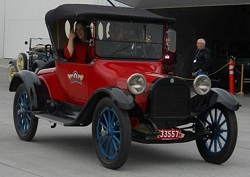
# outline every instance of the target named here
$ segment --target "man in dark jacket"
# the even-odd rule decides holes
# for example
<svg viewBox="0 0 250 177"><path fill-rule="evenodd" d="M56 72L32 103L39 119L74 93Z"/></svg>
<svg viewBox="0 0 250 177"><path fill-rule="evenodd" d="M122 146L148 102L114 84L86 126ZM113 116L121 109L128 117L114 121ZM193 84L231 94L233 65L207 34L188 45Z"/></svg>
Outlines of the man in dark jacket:
<svg viewBox="0 0 250 177"><path fill-rule="evenodd" d="M193 63L192 76L196 77L197 76L203 74L208 75L211 70L212 61L211 56L210 50L206 47L206 41L203 39L198 39L197 42L197 49Z"/></svg>

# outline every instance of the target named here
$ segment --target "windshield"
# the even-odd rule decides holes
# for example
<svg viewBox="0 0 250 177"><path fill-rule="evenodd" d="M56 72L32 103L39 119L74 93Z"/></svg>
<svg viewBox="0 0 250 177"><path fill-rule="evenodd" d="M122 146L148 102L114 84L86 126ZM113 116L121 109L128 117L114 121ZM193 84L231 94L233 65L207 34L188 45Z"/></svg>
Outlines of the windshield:
<svg viewBox="0 0 250 177"><path fill-rule="evenodd" d="M37 50L41 49L41 50L45 48L45 45L51 44L51 42L49 38L30 38L29 42L27 41L25 41L26 46L27 45L29 44L29 48L32 49Z"/></svg>
<svg viewBox="0 0 250 177"><path fill-rule="evenodd" d="M150 59L158 59L162 57L163 53L163 30L164 28L162 24L155 24L127 22L103 21L97 21L96 34L96 43L95 51L97 55L101 57L116 58L127 58Z"/></svg>

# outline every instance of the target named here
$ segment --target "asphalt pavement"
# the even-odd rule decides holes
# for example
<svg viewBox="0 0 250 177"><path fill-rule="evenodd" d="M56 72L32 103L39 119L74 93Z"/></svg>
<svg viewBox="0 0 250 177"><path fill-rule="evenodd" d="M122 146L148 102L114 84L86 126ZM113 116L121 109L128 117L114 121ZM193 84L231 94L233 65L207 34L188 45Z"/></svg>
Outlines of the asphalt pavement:
<svg viewBox="0 0 250 177"><path fill-rule="evenodd" d="M103 167L100 163L97 157L92 143L91 130L91 125L85 128L77 127L64 127L59 125L52 130L50 123L43 120L39 120L38 129L34 139L30 142L21 141L15 132L12 113L14 93L8 91L9 84L7 80L7 71L9 59L0 59L0 177L90 177L94 176L107 177L150 177L154 176L159 177L238 177L248 177L250 173L250 160L249 156L250 152L250 117L250 95L237 96L242 106L236 113L239 128L237 144L234 152L228 161L220 165L216 165L205 162L200 155L197 149L195 142L176 144L153 144L149 145L136 143L132 142L129 158L125 165L121 168L117 170L110 170Z"/></svg>

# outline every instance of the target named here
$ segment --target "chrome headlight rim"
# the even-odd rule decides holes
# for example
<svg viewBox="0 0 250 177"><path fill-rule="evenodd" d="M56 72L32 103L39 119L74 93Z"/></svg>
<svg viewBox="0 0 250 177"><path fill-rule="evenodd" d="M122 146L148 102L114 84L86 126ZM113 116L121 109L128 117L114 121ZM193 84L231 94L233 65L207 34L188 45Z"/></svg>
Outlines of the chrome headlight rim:
<svg viewBox="0 0 250 177"><path fill-rule="evenodd" d="M211 81L209 77L205 75L200 75L196 77L193 83L193 87L195 92L199 95L206 95L211 89Z"/></svg>
<svg viewBox="0 0 250 177"><path fill-rule="evenodd" d="M127 87L129 91L133 94L137 95L141 94L145 91L146 87L146 79L142 74L138 73L135 73L131 75L127 80Z"/></svg>

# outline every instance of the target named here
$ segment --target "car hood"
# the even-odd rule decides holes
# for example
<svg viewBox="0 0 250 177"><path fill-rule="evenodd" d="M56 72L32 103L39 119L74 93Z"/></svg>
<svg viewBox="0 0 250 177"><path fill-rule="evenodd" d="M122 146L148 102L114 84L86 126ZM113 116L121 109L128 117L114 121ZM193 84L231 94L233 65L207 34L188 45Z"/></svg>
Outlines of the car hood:
<svg viewBox="0 0 250 177"><path fill-rule="evenodd" d="M162 73L162 65L161 61L128 61L102 61L102 64L107 71L103 71L103 72L108 73L112 73L112 79L117 82L116 85L121 88L126 88L127 79L133 74L138 73L143 75L146 79L147 83L151 83L152 82L157 78L166 76Z"/></svg>

